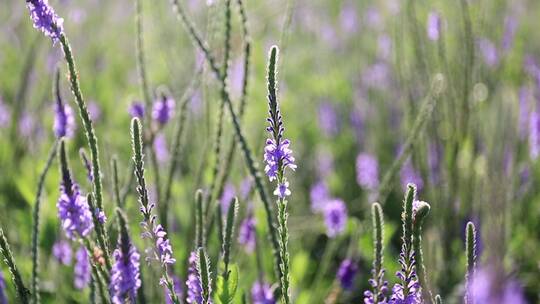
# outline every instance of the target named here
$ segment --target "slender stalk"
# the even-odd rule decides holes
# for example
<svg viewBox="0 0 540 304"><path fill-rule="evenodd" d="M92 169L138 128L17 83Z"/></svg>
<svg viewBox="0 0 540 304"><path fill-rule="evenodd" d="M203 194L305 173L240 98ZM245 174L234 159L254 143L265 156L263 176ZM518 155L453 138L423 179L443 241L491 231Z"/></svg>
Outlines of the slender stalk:
<svg viewBox="0 0 540 304"><path fill-rule="evenodd" d="M234 233L234 228L237 216L238 210L238 199L234 198L227 212L227 218L225 223L225 227L223 235L222 249L223 255L223 261L225 266L224 269L223 276L226 281L229 277L229 269L230 255L232 246L232 242Z"/></svg>
<svg viewBox="0 0 540 304"><path fill-rule="evenodd" d="M90 192L87 196L87 201L91 212L94 225L96 232L96 237L101 250L104 252L105 265L106 265L108 271L110 271L112 266L109 253L109 249L106 243L107 237L104 230L105 226L99 221L98 217L98 213L96 209L96 205L94 203L93 197Z"/></svg>
<svg viewBox="0 0 540 304"><path fill-rule="evenodd" d="M104 211L102 199L102 186L99 156L98 142L88 110L81 91L76 67L69 42L66 36L62 33L59 38L61 44L63 49L69 72L69 79L72 91L75 97L76 103L79 109L80 118L81 117L90 149L93 177L93 190L97 208ZM108 241L106 238L105 241L104 248L101 248L107 256L106 260L109 260L108 246L107 245ZM106 228L102 227L104 230L104 235L107 235Z"/></svg>
<svg viewBox="0 0 540 304"><path fill-rule="evenodd" d="M118 170L118 160L116 156L113 156L112 161L111 159L111 164L113 171L113 177L112 175L113 181L113 186L114 196L116 203L117 207L120 208L124 205L123 204L121 200L119 185Z"/></svg>
<svg viewBox="0 0 540 304"><path fill-rule="evenodd" d="M99 295L102 303L106 304L110 303L106 294L107 287L103 280L104 279L108 282L108 275L104 273L96 263L90 258L90 263L92 271L92 276L95 282L97 282ZM93 253L93 247L91 241L87 238L83 238L81 241L85 248L89 257L92 257ZM105 278L101 278L100 274L105 276Z"/></svg>
<svg viewBox="0 0 540 304"><path fill-rule="evenodd" d="M272 209L268 195L263 184L261 175L257 165L254 161L245 137L241 128L239 119L234 109L225 83L220 82L220 93L225 102L231 116L236 137L240 145L247 166L250 174L254 180L256 188L264 207L266 215L266 219L269 230L269 234L272 245L274 257L274 268L278 277L281 277L281 271L279 265L281 259L279 245L276 228L274 222ZM171 0L175 11L183 23L191 37L199 48L203 53L212 70L217 78L220 79L220 71L213 56L210 52L205 42L200 37L177 0Z"/></svg>
<svg viewBox="0 0 540 304"><path fill-rule="evenodd" d="M142 5L141 0L135 0L136 14L136 48L137 66L140 85L141 89L141 93L143 97L146 110L145 113L145 121L149 123L151 119L151 112L152 100L150 92L146 74L146 70L144 48L143 25L143 18Z"/></svg>
<svg viewBox="0 0 540 304"><path fill-rule="evenodd" d="M200 189L196 191L195 198L195 207L196 215L195 213L196 233L195 242L197 247L203 247L205 243L205 238L203 220L203 193L201 189Z"/></svg>
<svg viewBox="0 0 540 304"><path fill-rule="evenodd" d="M424 202L419 202L418 204L416 213L414 217L413 238L413 250L414 250L417 274L422 291L423 298L426 303L434 302L431 290L430 290L428 285L427 274L423 260L423 252L421 244L422 240L422 225L430 210L430 205Z"/></svg>
<svg viewBox="0 0 540 304"><path fill-rule="evenodd" d="M38 236L39 236L40 211L41 203L41 196L43 189L46 176L51 166L53 161L56 156L58 141L55 141L48 154L48 157L45 165L39 177L37 189L34 204L33 219L32 242L32 287L31 285L32 293L32 303L40 303L39 290L39 280L38 276L39 258Z"/></svg>
<svg viewBox="0 0 540 304"><path fill-rule="evenodd" d="M26 288L24 284L20 273L16 265L8 242L5 236L2 228L0 228L0 252L4 257L4 261L8 267L12 277L12 280L15 286L17 292L17 296L21 303L25 304L30 303L30 291Z"/></svg>
<svg viewBox="0 0 540 304"><path fill-rule="evenodd" d="M206 252L202 246L198 250L197 269L200 277L202 290L201 294L202 298L202 304L211 304L211 285L210 262L206 253Z"/></svg>
<svg viewBox="0 0 540 304"><path fill-rule="evenodd" d="M441 74L440 77L435 77L431 84L431 88L426 97L422 105L411 130L404 144L403 144L401 153L393 162L388 170L385 174L379 187L379 201L382 205L386 201L388 194L391 182L394 176L399 170L409 155L413 146L418 142L421 132L423 132L425 126L437 104L440 95L444 89L444 79Z"/></svg>
<svg viewBox="0 0 540 304"><path fill-rule="evenodd" d="M414 266L412 262L412 258L414 258L412 241L413 237L413 202L416 196L416 187L412 184L408 184L407 187L408 188L403 205L402 221L403 223L402 227L403 231L402 242L402 248L401 252L406 268L404 272L404 278L409 278L413 270ZM407 280L403 280L403 294L405 298L409 295L410 287Z"/></svg>
<svg viewBox="0 0 540 304"><path fill-rule="evenodd" d="M443 303L442 299L440 295L436 295L435 298L435 303L437 304L441 304Z"/></svg>
<svg viewBox="0 0 540 304"><path fill-rule="evenodd" d="M465 304L474 304L474 300L471 294L470 287L472 286L475 274L476 268L476 244L477 240L476 229L474 223L468 221L466 228L466 243L467 265L466 281L466 285Z"/></svg>
<svg viewBox="0 0 540 304"><path fill-rule="evenodd" d="M287 207L287 201L284 199L278 199L278 230L280 238L279 242L280 246L280 253L281 261L280 266L282 275L281 280L282 300L285 304L289 304L291 302L289 289L290 283L289 266L288 237L289 237L288 232L287 224L288 214L286 209Z"/></svg>

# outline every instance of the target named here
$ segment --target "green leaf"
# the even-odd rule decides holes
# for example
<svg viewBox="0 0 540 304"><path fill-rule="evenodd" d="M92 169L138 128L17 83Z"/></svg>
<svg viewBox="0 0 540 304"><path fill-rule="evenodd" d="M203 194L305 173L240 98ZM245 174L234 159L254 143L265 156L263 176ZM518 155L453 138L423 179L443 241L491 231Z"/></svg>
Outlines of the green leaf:
<svg viewBox="0 0 540 304"><path fill-rule="evenodd" d="M223 275L218 275L216 282L216 298L215 300L216 304L228 304L233 303L237 289L238 283L238 268L236 264L231 264L228 279L225 279Z"/></svg>

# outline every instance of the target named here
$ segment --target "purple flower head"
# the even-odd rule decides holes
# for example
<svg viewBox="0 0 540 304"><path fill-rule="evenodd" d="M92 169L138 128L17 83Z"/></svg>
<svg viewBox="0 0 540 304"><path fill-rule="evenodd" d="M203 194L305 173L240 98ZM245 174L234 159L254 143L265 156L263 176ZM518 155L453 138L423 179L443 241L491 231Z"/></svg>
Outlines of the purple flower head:
<svg viewBox="0 0 540 304"><path fill-rule="evenodd" d="M89 257L85 248L81 246L76 253L76 263L74 267L74 284L77 289L83 289L89 284L91 277L91 273Z"/></svg>
<svg viewBox="0 0 540 304"><path fill-rule="evenodd" d="M114 304L119 304L126 303L127 298L131 304L135 302L137 290L141 287L140 272L140 256L135 247L131 243L128 237L122 236L121 235L118 247L113 254L114 263L111 270L110 277L109 291L111 296L111 299Z"/></svg>
<svg viewBox="0 0 540 304"><path fill-rule="evenodd" d="M520 284L514 280L508 279L503 279L501 282L501 276L489 269L481 269L476 271L471 283L470 290L472 299L474 303L501 303L524 304L526 303Z"/></svg>
<svg viewBox="0 0 540 304"><path fill-rule="evenodd" d="M537 111L535 111L530 114L529 123L529 151L531 159L536 160L540 154L540 113Z"/></svg>
<svg viewBox="0 0 540 304"><path fill-rule="evenodd" d="M357 183L362 187L368 190L373 191L377 189L379 184L378 161L374 155L367 153L362 153L357 156L356 163L356 173Z"/></svg>
<svg viewBox="0 0 540 304"><path fill-rule="evenodd" d="M224 186L222 194L220 198L221 209L223 214L226 214L229 207L232 201L236 195L236 190L233 184L229 183L228 183Z"/></svg>
<svg viewBox="0 0 540 304"><path fill-rule="evenodd" d="M319 127L327 137L332 137L336 136L339 132L340 128L340 118L334 106L330 102L326 101L320 104L318 110L318 119Z"/></svg>
<svg viewBox="0 0 540 304"><path fill-rule="evenodd" d="M392 289L392 294L388 303L393 304L421 304L421 294L420 287L416 273L415 260L413 249L406 249L404 244L398 261L401 266L401 270L395 273L401 283L396 283ZM405 259L406 255L408 255L408 259Z"/></svg>
<svg viewBox="0 0 540 304"><path fill-rule="evenodd" d="M477 44L485 64L489 67L493 68L494 67L498 65L499 61L499 56L498 51L496 47L493 43L493 42L486 38L482 38L478 40Z"/></svg>
<svg viewBox="0 0 540 304"><path fill-rule="evenodd" d="M392 74L390 66L384 62L377 62L367 67L362 73L361 76L361 83L367 88L379 89L380 90L387 89L391 84Z"/></svg>
<svg viewBox="0 0 540 304"><path fill-rule="evenodd" d="M95 213L96 211L96 216L100 224L105 224L105 223L107 220L107 218L104 211L99 209L100 208L96 208Z"/></svg>
<svg viewBox="0 0 540 304"><path fill-rule="evenodd" d="M409 157L405 162L401 169L400 174L401 184L403 189L406 190L409 183L415 184L418 192L422 189L424 184L421 175L416 170L413 166L412 162Z"/></svg>
<svg viewBox="0 0 540 304"><path fill-rule="evenodd" d="M135 117L141 119L144 117L145 113L145 106L142 102L136 101L130 105L130 106L128 110L130 114L134 119Z"/></svg>
<svg viewBox="0 0 540 304"><path fill-rule="evenodd" d="M274 139L267 139L266 144L264 151L264 159L266 164L265 168L265 172L268 177L270 181L277 179L278 175L279 166L281 166L283 171L285 168L289 168L295 170L297 167L295 163L295 159L292 154L292 150L289 149L290 141L286 139L277 144Z"/></svg>
<svg viewBox="0 0 540 304"><path fill-rule="evenodd" d="M3 101L1 97L0 98L0 128L4 128L8 126L10 121L11 116L11 112L9 108Z"/></svg>
<svg viewBox="0 0 540 304"><path fill-rule="evenodd" d="M437 41L439 38L442 25L441 17L440 17L439 13L435 12L430 12L428 16L427 27L427 34L429 39L433 41Z"/></svg>
<svg viewBox="0 0 540 304"><path fill-rule="evenodd" d="M378 8L371 6L366 10L364 20L365 18L366 25L372 29L377 30L381 29L383 25L383 20L380 12Z"/></svg>
<svg viewBox="0 0 540 304"><path fill-rule="evenodd" d="M284 182L278 184L276 188L273 193L275 195L282 199L283 199L287 196L291 196L291 192L289 188L289 183L288 181L284 181Z"/></svg>
<svg viewBox="0 0 540 304"><path fill-rule="evenodd" d="M55 12L53 8L48 4L48 0L26 0L27 8L29 9L34 28L42 31L45 35L49 37L55 42L57 41L63 32L63 19L58 17Z"/></svg>
<svg viewBox="0 0 540 304"><path fill-rule="evenodd" d="M161 125L165 125L171 118L174 114L175 102L173 98L166 95L162 94L160 98L154 102L152 115L153 119Z"/></svg>
<svg viewBox="0 0 540 304"><path fill-rule="evenodd" d="M519 91L519 118L518 122L519 134L521 139L525 139L527 135L528 125L529 127L530 106L531 92L526 86L522 86Z"/></svg>
<svg viewBox="0 0 540 304"><path fill-rule="evenodd" d="M238 242L243 245L246 252L251 253L255 250L256 242L256 221L251 211L246 218L242 222L239 229Z"/></svg>
<svg viewBox="0 0 540 304"><path fill-rule="evenodd" d="M324 211L324 215L325 223L327 231L327 235L332 238L340 234L344 231L347 220L347 209L345 204L342 200L338 199L334 199L327 202Z"/></svg>
<svg viewBox="0 0 540 304"><path fill-rule="evenodd" d="M369 280L369 285L371 286L371 290L364 291L364 304L372 304L377 303L386 304L387 300L386 295L388 291L388 281L384 280L384 276L385 270L381 269L379 273L375 273L375 269L372 269L371 274L372 272L373 278Z"/></svg>
<svg viewBox="0 0 540 304"><path fill-rule="evenodd" d="M67 104L64 104L59 100L55 107L54 131L55 135L59 138L64 137L69 138L73 137L76 127L74 114L71 107Z"/></svg>
<svg viewBox="0 0 540 304"><path fill-rule="evenodd" d="M270 285L266 283L258 281L256 281L253 285L251 291L251 299L253 304L275 304L276 302L274 299L273 293Z"/></svg>
<svg viewBox="0 0 540 304"><path fill-rule="evenodd" d="M65 265L69 265L71 263L72 255L72 250L70 245L67 241L63 240L61 240L54 243L52 250L53 255L57 261L61 264Z"/></svg>
<svg viewBox="0 0 540 304"><path fill-rule="evenodd" d="M173 274L172 279L173 279L174 291L176 295L179 299L183 299L183 290L181 280L178 276L174 275ZM169 289L165 287L165 295L166 293L165 299L165 303L168 304L172 304L174 303L171 296Z"/></svg>
<svg viewBox="0 0 540 304"><path fill-rule="evenodd" d="M348 290L352 288L354 283L355 278L358 271L358 266L356 262L350 259L345 259L341 263L337 273L337 277L340 283L342 288Z"/></svg>
<svg viewBox="0 0 540 304"><path fill-rule="evenodd" d="M190 255L189 259L188 278L186 282L187 290L187 303L194 303L198 304L202 303L202 288L200 278L197 269L197 254L194 250Z"/></svg>
<svg viewBox="0 0 540 304"><path fill-rule="evenodd" d="M312 186L310 192L311 208L312 212L318 213L323 211L326 204L330 199L329 191L326 185L323 181L319 181Z"/></svg>
<svg viewBox="0 0 540 304"><path fill-rule="evenodd" d="M4 277L1 271L0 272L0 304L8 304L7 296L6 293L6 286Z"/></svg>
<svg viewBox="0 0 540 304"><path fill-rule="evenodd" d="M163 133L159 133L155 136L154 140L153 145L157 160L160 163L164 163L168 161L170 157L169 151L168 150L166 138L164 134Z"/></svg>
<svg viewBox="0 0 540 304"><path fill-rule="evenodd" d="M161 264L164 265L170 264L171 265L177 261L173 258L172 247L170 241L166 236L167 234L164 229L160 224L154 227L153 232L156 240L155 247L156 247L155 254L155 258L160 261Z"/></svg>
<svg viewBox="0 0 540 304"><path fill-rule="evenodd" d="M359 20L354 3L354 2L350 1L346 1L342 6L341 11L339 17L342 31L348 34L352 34L358 31L359 27Z"/></svg>
<svg viewBox="0 0 540 304"><path fill-rule="evenodd" d="M75 239L78 237L84 237L88 235L93 228L92 214L85 196L80 194L79 188L77 184L73 183L69 186L62 182L60 189L61 194L57 203L58 215L62 223L62 226L68 238Z"/></svg>

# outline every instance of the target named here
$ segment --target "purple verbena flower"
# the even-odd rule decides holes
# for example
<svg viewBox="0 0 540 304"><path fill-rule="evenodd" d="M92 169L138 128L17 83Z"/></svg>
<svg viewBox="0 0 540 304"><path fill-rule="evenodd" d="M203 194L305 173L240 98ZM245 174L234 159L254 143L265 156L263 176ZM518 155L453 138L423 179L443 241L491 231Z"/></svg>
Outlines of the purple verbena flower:
<svg viewBox="0 0 540 304"><path fill-rule="evenodd" d="M256 242L256 228L255 226L256 222L253 214L249 213L245 219L242 222L239 229L238 238L238 242L243 245L246 252L251 253L255 250Z"/></svg>
<svg viewBox="0 0 540 304"><path fill-rule="evenodd" d="M473 303L483 304L484 303L501 303L524 304L526 303L521 286L517 281L509 279L501 279L501 276L496 274L495 272L490 269L480 269L476 271L474 276L471 281L471 286L469 286Z"/></svg>
<svg viewBox="0 0 540 304"><path fill-rule="evenodd" d="M512 47L518 27L519 23L518 24L518 20L515 16L509 15L505 17L504 24L504 31L502 40L501 45L503 52L508 52Z"/></svg>
<svg viewBox="0 0 540 304"><path fill-rule="evenodd" d="M493 43L493 42L486 38L482 38L478 40L477 44L485 64L489 67L493 68L494 67L498 65L499 61L499 56L498 51L496 47Z"/></svg>
<svg viewBox="0 0 540 304"><path fill-rule="evenodd" d="M396 283L392 289L392 294L388 303L393 304L421 304L421 296L420 285L416 273L414 251L411 249L406 249L404 244L398 261L401 266L401 270L395 273L401 283ZM408 253L408 258L405 257Z"/></svg>
<svg viewBox="0 0 540 304"><path fill-rule="evenodd" d="M333 199L328 201L325 207L324 211L324 215L325 223L327 231L327 235L332 238L340 234L344 231L347 220L347 209L345 204L342 200L338 199Z"/></svg>
<svg viewBox="0 0 540 304"><path fill-rule="evenodd" d="M145 113L145 106L142 102L136 101L134 101L130 106L128 110L130 114L134 119L135 117L141 119L144 117Z"/></svg>
<svg viewBox="0 0 540 304"><path fill-rule="evenodd" d="M275 304L276 302L271 288L269 284L263 282L257 281L253 284L251 291L251 299L253 304Z"/></svg>
<svg viewBox="0 0 540 304"><path fill-rule="evenodd" d="M227 183L224 187L222 193L222 194L219 200L221 206L222 214L226 214L229 207L232 201L236 195L236 190L233 184L231 183Z"/></svg>
<svg viewBox="0 0 540 304"><path fill-rule="evenodd" d="M189 259L188 278L186 282L187 290L187 303L193 303L198 304L202 303L202 288L200 278L197 269L197 254L194 250L190 255Z"/></svg>
<svg viewBox="0 0 540 304"><path fill-rule="evenodd" d="M274 139L267 139L264 156L264 159L266 164L265 168L265 172L269 178L270 181L277 179L278 175L279 166L282 165L283 169L288 168L295 170L297 166L295 164L295 159L292 155L292 150L289 149L290 141L286 139L277 144Z"/></svg>
<svg viewBox="0 0 540 304"><path fill-rule="evenodd" d="M388 281L384 280L384 276L385 270L381 269L379 273L375 273L375 269L370 270L374 278L369 279L369 285L371 286L371 290L364 291L364 303L367 304L376 304L374 303L386 304L387 300L386 295L388 291Z"/></svg>
<svg viewBox="0 0 540 304"><path fill-rule="evenodd" d="M442 22L439 13L435 12L430 12L428 16L427 27L427 34L429 39L433 41L437 41L440 37L441 25Z"/></svg>
<svg viewBox="0 0 540 304"><path fill-rule="evenodd" d="M79 188L77 184L73 182L70 188L66 188L65 182L62 182L60 189L61 194L57 203L58 215L62 223L62 226L68 238L75 239L78 237L84 237L88 235L93 228L92 214L89 207L86 197L80 194Z"/></svg>
<svg viewBox="0 0 540 304"><path fill-rule="evenodd" d="M89 257L85 248L81 246L76 253L76 263L74 267L74 284L77 289L84 289L90 282L91 277L91 273Z"/></svg>
<svg viewBox="0 0 540 304"><path fill-rule="evenodd" d="M162 93L162 96L155 101L153 106L152 115L153 119L160 125L165 125L171 118L174 114L175 102L173 98L166 95Z"/></svg>
<svg viewBox="0 0 540 304"><path fill-rule="evenodd" d="M159 133L155 136L154 140L153 145L157 161L160 163L164 163L168 161L170 157L170 156L167 145L167 141L165 136L163 133Z"/></svg>
<svg viewBox="0 0 540 304"><path fill-rule="evenodd" d="M82 147L79 151L80 156L85 167L87 172L87 177L90 182L92 182L94 177L92 169L92 165L90 160L88 158Z"/></svg>
<svg viewBox="0 0 540 304"><path fill-rule="evenodd" d="M34 28L42 31L45 35L49 37L55 42L58 40L63 32L63 19L58 17L55 12L53 8L48 4L48 0L26 0L27 8L29 9Z"/></svg>
<svg viewBox="0 0 540 304"><path fill-rule="evenodd" d="M330 194L328 189L326 185L323 181L319 181L312 185L310 190L311 210L316 213L324 211L325 204L331 199Z"/></svg>
<svg viewBox="0 0 540 304"><path fill-rule="evenodd" d="M96 210L95 210L98 221L101 224L105 224L105 223L107 220L107 218L104 211L99 209L100 208L96 208Z"/></svg>
<svg viewBox="0 0 540 304"><path fill-rule="evenodd" d="M328 101L324 101L319 105L318 112L318 119L319 127L327 137L334 137L339 133L340 127L340 118L334 106Z"/></svg>
<svg viewBox="0 0 540 304"><path fill-rule="evenodd" d="M348 290L352 288L354 283L355 278L358 271L358 266L356 262L351 259L345 259L341 263L337 273L337 278L339 281L343 289Z"/></svg>
<svg viewBox="0 0 540 304"><path fill-rule="evenodd" d="M378 161L374 155L367 153L362 153L357 156L356 163L356 173L357 183L362 187L368 190L373 191L377 189L379 184Z"/></svg>
<svg viewBox="0 0 540 304"><path fill-rule="evenodd" d="M63 137L70 138L74 136L76 126L74 114L72 108L67 104L62 103L60 100L55 105L54 134L59 138Z"/></svg>
<svg viewBox="0 0 540 304"><path fill-rule="evenodd" d="M357 32L359 28L359 20L354 3L353 1L346 1L342 6L339 17L340 21L341 28L343 32L350 34Z"/></svg>
<svg viewBox="0 0 540 304"><path fill-rule="evenodd" d="M110 277L109 291L111 296L111 299L114 304L119 304L126 303L126 299L131 303L135 303L137 291L141 286L140 273L140 255L127 237L121 236L118 247L113 254L114 263L111 270Z"/></svg>
<svg viewBox="0 0 540 304"><path fill-rule="evenodd" d="M72 250L70 245L67 241L63 240L62 240L55 242L55 243L52 248L52 252L54 257L59 263L64 265L68 265L71 263L72 255Z"/></svg>
<svg viewBox="0 0 540 304"><path fill-rule="evenodd" d="M164 229L160 224L154 227L153 231L155 238L155 246L156 250L154 250L155 258L163 265L172 265L177 261L173 258L172 247L170 241L166 236L167 234Z"/></svg>

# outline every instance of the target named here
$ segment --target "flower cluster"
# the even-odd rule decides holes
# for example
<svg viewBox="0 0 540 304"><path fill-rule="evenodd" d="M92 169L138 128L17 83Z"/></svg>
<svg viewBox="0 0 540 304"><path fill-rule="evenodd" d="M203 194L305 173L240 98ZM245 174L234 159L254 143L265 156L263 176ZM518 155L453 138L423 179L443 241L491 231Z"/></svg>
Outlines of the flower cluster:
<svg viewBox="0 0 540 304"><path fill-rule="evenodd" d="M405 251L400 253L400 257L398 261L401 266L401 271L396 272L396 276L401 280L401 283L396 283L392 289L392 295L389 301L390 304L421 304L421 296L420 285L416 274L415 265L414 250L409 250L408 264Z"/></svg>
<svg viewBox="0 0 540 304"><path fill-rule="evenodd" d="M145 106L142 102L134 101L130 106L128 110L133 119L134 117L141 119L144 117L145 113Z"/></svg>
<svg viewBox="0 0 540 304"><path fill-rule="evenodd" d="M375 273L375 269L372 269L371 273L375 279L369 279L369 285L373 288L364 292L364 304L370 304L379 303L383 304L387 303L386 295L388 291L388 281L384 280L384 276L385 270L381 269L379 273Z"/></svg>
<svg viewBox="0 0 540 304"><path fill-rule="evenodd" d="M200 278L197 269L197 254L194 250L190 255L189 260L188 277L186 282L187 290L187 303L195 303L197 304L202 303L202 288Z"/></svg>
<svg viewBox="0 0 540 304"><path fill-rule="evenodd" d="M59 138L64 137L69 138L73 137L76 128L75 119L73 111L69 105L62 103L59 98L58 101L55 105L55 112L54 127L53 125L55 135Z"/></svg>
<svg viewBox="0 0 540 304"><path fill-rule="evenodd" d="M325 223L327 230L327 235L330 237L335 237L344 231L347 220L347 209L345 204L342 200L338 199L334 199L327 202L324 211L324 215Z"/></svg>
<svg viewBox="0 0 540 304"><path fill-rule="evenodd" d="M86 198L80 194L79 188L76 183L71 183L71 187L66 187L65 182L63 182L60 188L61 194L57 203L58 215L62 223L62 226L68 238L73 239L87 236L93 228L93 224L92 215Z"/></svg>
<svg viewBox="0 0 540 304"><path fill-rule="evenodd" d="M71 262L72 256L72 252L70 244L66 241L65 240L61 240L56 242L53 246L52 251L53 255L57 261L61 264L65 265L69 265Z"/></svg>
<svg viewBox="0 0 540 304"><path fill-rule="evenodd" d="M161 125L165 125L170 119L174 114L175 100L170 97L162 93L162 96L157 100L154 103L152 111L152 117L157 123Z"/></svg>
<svg viewBox="0 0 540 304"><path fill-rule="evenodd" d="M90 263L88 254L85 248L81 246L76 253L76 263L74 269L74 284L77 289L82 289L86 287L90 283L91 275Z"/></svg>
<svg viewBox="0 0 540 304"><path fill-rule="evenodd" d="M276 302L271 288L269 284L263 282L257 281L253 284L251 291L251 299L253 304L275 304Z"/></svg>
<svg viewBox="0 0 540 304"><path fill-rule="evenodd" d="M288 139L282 140L278 136L278 139L267 139L265 148L264 149L265 172L270 181L278 179L278 185L273 193L281 198L283 198L291 194L288 188L289 184L281 175L282 175L285 168L289 168L295 171L296 167L295 160L292 154L292 150L289 149L290 142Z"/></svg>
<svg viewBox="0 0 540 304"><path fill-rule="evenodd" d="M137 291L141 287L140 272L140 256L135 247L131 243L129 239L125 240L121 237L120 248L115 249L114 254L113 252L114 263L111 270L109 290L111 295L111 299L114 304L118 304L125 303L126 298L130 300L130 303L134 303Z"/></svg>
<svg viewBox="0 0 540 304"><path fill-rule="evenodd" d="M30 12L30 16L33 22L33 27L41 31L55 42L59 39L60 36L63 32L63 19L58 17L55 12L53 8L48 4L48 0L26 0L27 7Z"/></svg>
<svg viewBox="0 0 540 304"><path fill-rule="evenodd" d="M341 263L337 273L337 277L339 281L342 288L348 290L352 288L354 283L355 278L358 271L358 266L356 262L351 259L345 259Z"/></svg>

